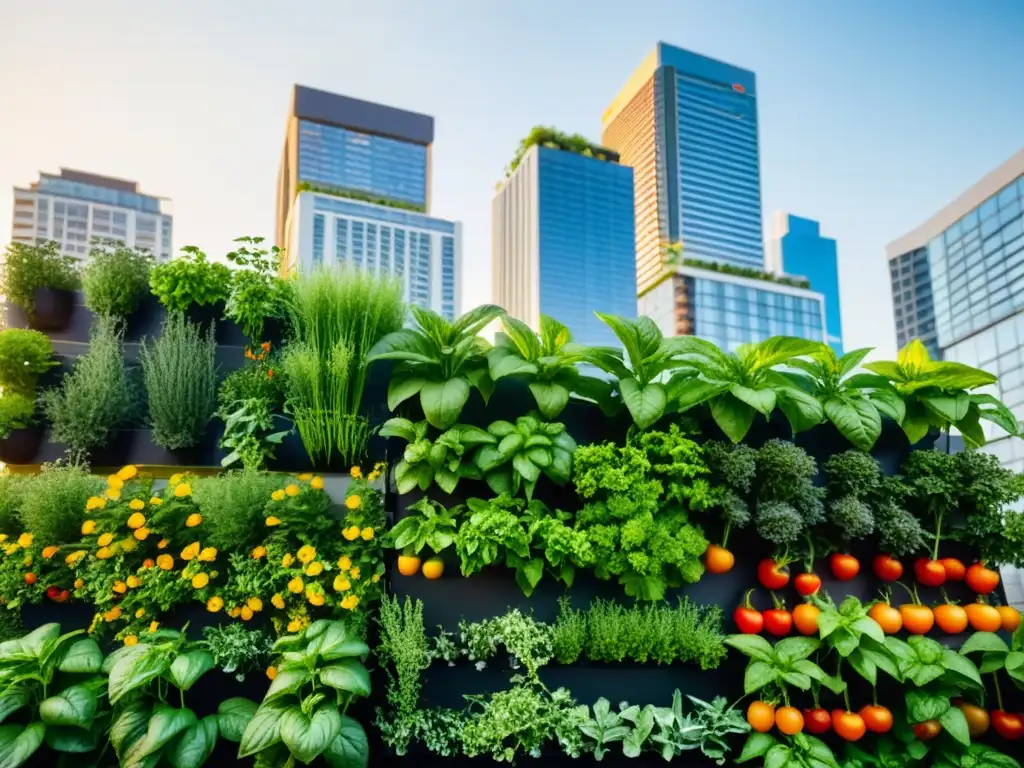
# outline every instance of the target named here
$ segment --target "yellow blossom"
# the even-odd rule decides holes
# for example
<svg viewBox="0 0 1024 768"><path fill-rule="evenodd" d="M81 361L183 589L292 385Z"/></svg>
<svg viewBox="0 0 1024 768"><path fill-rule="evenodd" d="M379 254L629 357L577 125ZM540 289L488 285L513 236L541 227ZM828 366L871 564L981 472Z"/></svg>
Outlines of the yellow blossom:
<svg viewBox="0 0 1024 768"><path fill-rule="evenodd" d="M206 547L201 550L198 555L198 559L203 562L212 562L216 559L217 553L217 549L213 547Z"/></svg>
<svg viewBox="0 0 1024 768"><path fill-rule="evenodd" d="M199 573L192 577L191 584L194 589L200 589L206 586L209 582L209 575L205 573Z"/></svg>
<svg viewBox="0 0 1024 768"><path fill-rule="evenodd" d="M101 560L109 559L114 553L112 549L108 547L102 547L97 550L96 557Z"/></svg>
<svg viewBox="0 0 1024 768"><path fill-rule="evenodd" d="M171 570L174 566L174 558L169 554L163 554L157 557L156 563L159 568L165 571Z"/></svg>
<svg viewBox="0 0 1024 768"><path fill-rule="evenodd" d="M370 527L364 527L360 533L361 538L366 541L371 541L374 537L374 529Z"/></svg>
<svg viewBox="0 0 1024 768"><path fill-rule="evenodd" d="M133 465L126 465L117 472L117 477L124 481L128 481L136 476L138 472L137 468Z"/></svg>
<svg viewBox="0 0 1024 768"><path fill-rule="evenodd" d="M307 472L301 474L297 476L300 481L307 482L313 477L312 473Z"/></svg>
<svg viewBox="0 0 1024 768"><path fill-rule="evenodd" d="M324 482L322 477L316 476L311 480L310 485L312 489L318 490L322 490L324 487Z"/></svg>
<svg viewBox="0 0 1024 768"><path fill-rule="evenodd" d="M265 524L269 527L273 527L279 525L281 522L279 518L275 516L268 516L265 520Z"/></svg>
<svg viewBox="0 0 1024 768"><path fill-rule="evenodd" d="M271 601L272 605L279 610L283 610L285 606L283 596L279 593L272 595Z"/></svg>
<svg viewBox="0 0 1024 768"><path fill-rule="evenodd" d="M113 589L114 593L123 594L127 591L127 585L122 581L119 580L114 582Z"/></svg>
<svg viewBox="0 0 1024 768"><path fill-rule="evenodd" d="M102 615L105 621L110 622L120 618L122 614L122 610L120 606L116 605Z"/></svg>
<svg viewBox="0 0 1024 768"><path fill-rule="evenodd" d="M345 539L349 541L353 541L358 538L360 533L360 529L356 526L351 526L343 529L342 534Z"/></svg>
<svg viewBox="0 0 1024 768"><path fill-rule="evenodd" d="M5 554L11 555L19 549L18 543L14 543L6 546L4 549Z"/></svg>
<svg viewBox="0 0 1024 768"><path fill-rule="evenodd" d="M154 619L149 626L149 632L151 633L155 633L159 627L159 622L155 620Z"/></svg>
<svg viewBox="0 0 1024 768"><path fill-rule="evenodd" d="M360 508L361 504L361 498L359 494L355 494L350 496L345 499L345 506L350 510L355 510Z"/></svg>
<svg viewBox="0 0 1024 768"><path fill-rule="evenodd" d="M85 521L84 520L81 530L82 535L89 535L95 532L96 524L94 520L89 519Z"/></svg>
<svg viewBox="0 0 1024 768"><path fill-rule="evenodd" d="M185 547L180 553L180 557L185 561L189 561L196 557L200 553L201 545L199 542L193 542Z"/></svg>
<svg viewBox="0 0 1024 768"><path fill-rule="evenodd" d="M261 599L257 597L253 596L253 597L248 598L246 605L253 611L256 612L260 612L263 608L263 604Z"/></svg>
<svg viewBox="0 0 1024 768"><path fill-rule="evenodd" d="M29 567L33 564L33 560L31 556L27 556L24 560L24 565L25 567Z"/></svg>
<svg viewBox="0 0 1024 768"><path fill-rule="evenodd" d="M195 527L201 524L203 519L199 513L191 513L186 519L186 527Z"/></svg>
<svg viewBox="0 0 1024 768"><path fill-rule="evenodd" d="M48 546L43 549L41 554L44 559L49 559L56 555L60 548L56 546Z"/></svg>
<svg viewBox="0 0 1024 768"><path fill-rule="evenodd" d="M169 541L165 538L158 541L157 546L158 549L166 549L169 545Z"/></svg>
<svg viewBox="0 0 1024 768"><path fill-rule="evenodd" d="M266 556L267 552L266 548L262 546L256 546L252 551L250 556L254 559L260 559Z"/></svg>
<svg viewBox="0 0 1024 768"><path fill-rule="evenodd" d="M177 498L183 498L191 495L191 486L187 483L181 483L174 488L174 496Z"/></svg>
<svg viewBox="0 0 1024 768"><path fill-rule="evenodd" d="M84 580L80 578L76 578L73 585L75 589L82 589L85 585Z"/></svg>
<svg viewBox="0 0 1024 768"><path fill-rule="evenodd" d="M360 578L360 569L357 567L353 567L349 573L351 578L357 580Z"/></svg>
<svg viewBox="0 0 1024 768"><path fill-rule="evenodd" d="M147 539L150 534L150 530L145 527L141 527L134 531L133 535L135 539L139 541L143 541Z"/></svg>
<svg viewBox="0 0 1024 768"><path fill-rule="evenodd" d="M252 610L247 605L241 607L240 611L240 615L243 621L248 621L252 619L254 614Z"/></svg>
<svg viewBox="0 0 1024 768"><path fill-rule="evenodd" d="M126 578L126 583L129 588L136 588L140 586L141 580L137 575L131 575Z"/></svg>
<svg viewBox="0 0 1024 768"><path fill-rule="evenodd" d="M299 487L294 484L289 484L284 489L286 494L291 497L298 495L299 491Z"/></svg>
<svg viewBox="0 0 1024 768"><path fill-rule="evenodd" d="M307 564L315 558L316 554L315 548L309 545L304 545L298 550L297 555L298 560L303 564Z"/></svg>
<svg viewBox="0 0 1024 768"><path fill-rule="evenodd" d="M106 505L106 501L103 497L93 496L88 499L86 506L87 511L90 511L98 509L103 509Z"/></svg>
<svg viewBox="0 0 1024 768"><path fill-rule="evenodd" d="M127 538L120 542L120 546L124 552L133 552L137 548L137 544L135 539L131 538ZM148 530L147 533L148 536Z"/></svg>
<svg viewBox="0 0 1024 768"><path fill-rule="evenodd" d="M288 623L287 627L287 631L292 632L297 632L302 629L302 625L300 621L295 618Z"/></svg>
<svg viewBox="0 0 1024 768"><path fill-rule="evenodd" d="M325 601L325 597L323 593L308 589L306 595L308 600L311 605L319 607L324 605Z"/></svg>
<svg viewBox="0 0 1024 768"><path fill-rule="evenodd" d="M65 563L70 566L74 566L85 557L87 553L83 550L78 550L68 554L65 558Z"/></svg>
<svg viewBox="0 0 1024 768"><path fill-rule="evenodd" d="M169 478L168 483L169 485L173 486L179 483L182 479L183 475L180 473L175 473Z"/></svg>
<svg viewBox="0 0 1024 768"><path fill-rule="evenodd" d="M357 606L359 602L359 597L355 595L349 595L342 600L340 604L343 609L348 610L354 610Z"/></svg>
<svg viewBox="0 0 1024 768"><path fill-rule="evenodd" d="M29 547L33 542L34 536L30 533L23 533L18 537L17 542L20 547L25 548Z"/></svg>
<svg viewBox="0 0 1024 768"><path fill-rule="evenodd" d="M116 475L110 475L107 479L108 488L117 491L119 491L123 488L124 482L121 478Z"/></svg>
<svg viewBox="0 0 1024 768"><path fill-rule="evenodd" d="M124 638L124 644L127 646L135 646L138 642L138 637L135 635L129 635Z"/></svg>
<svg viewBox="0 0 1024 768"><path fill-rule="evenodd" d="M344 555L339 558L338 563L338 568L342 571L347 571L351 568L352 564L351 560L348 555Z"/></svg>
<svg viewBox="0 0 1024 768"><path fill-rule="evenodd" d="M7 534L0 534L0 543L1 543L5 542L8 538Z"/></svg>
<svg viewBox="0 0 1024 768"><path fill-rule="evenodd" d="M159 506L163 504L163 500L160 497L152 496L149 501L150 505L155 506Z"/></svg>
<svg viewBox="0 0 1024 768"><path fill-rule="evenodd" d="M375 468L368 476L367 479L369 482L373 482L377 480L380 476L381 472Z"/></svg>
<svg viewBox="0 0 1024 768"><path fill-rule="evenodd" d="M272 681L276 679L277 675L277 670L275 666L271 665L266 669L265 673L268 679Z"/></svg>
<svg viewBox="0 0 1024 768"><path fill-rule="evenodd" d="M295 557L290 553L286 553L282 558L281 565L282 563L282 567L288 568L294 563Z"/></svg>
<svg viewBox="0 0 1024 768"><path fill-rule="evenodd" d="M213 596L208 599L206 605L207 610L212 613L220 611L223 607L223 599L218 596Z"/></svg>
<svg viewBox="0 0 1024 768"><path fill-rule="evenodd" d="M105 492L105 494L108 499L116 501L120 499L121 491L117 489L109 488Z"/></svg>
<svg viewBox="0 0 1024 768"><path fill-rule="evenodd" d="M108 532L100 535L97 540L98 546L102 547L106 547L112 542L114 538L113 534Z"/></svg>
<svg viewBox="0 0 1024 768"><path fill-rule="evenodd" d="M129 502L129 508L133 510L140 510L144 509L145 505L144 501L140 499L134 499Z"/></svg>
<svg viewBox="0 0 1024 768"><path fill-rule="evenodd" d="M272 501L281 501L285 498L285 494L283 490L278 489L272 492L271 497Z"/></svg>
<svg viewBox="0 0 1024 768"><path fill-rule="evenodd" d="M232 618L236 618L241 614L241 610L237 605L228 611L228 615Z"/></svg>
<svg viewBox="0 0 1024 768"><path fill-rule="evenodd" d="M375 584L379 582L381 578L381 574L377 573L371 578L371 582Z"/></svg>
<svg viewBox="0 0 1024 768"><path fill-rule="evenodd" d="M135 618L140 619L138 618L142 618L145 614L145 609L140 607L135 613Z"/></svg>
<svg viewBox="0 0 1024 768"><path fill-rule="evenodd" d="M323 563L316 561L311 563L306 567L305 572L307 576L315 577L321 574L323 570Z"/></svg>
<svg viewBox="0 0 1024 768"><path fill-rule="evenodd" d="M361 479L362 475L361 467L357 466L352 466L350 470L350 474L352 478L357 479Z"/></svg>
<svg viewBox="0 0 1024 768"><path fill-rule="evenodd" d="M127 523L128 528L133 529L138 529L145 525L146 519L144 515L139 512L135 512L128 518Z"/></svg>
<svg viewBox="0 0 1024 768"><path fill-rule="evenodd" d="M288 582L287 588L293 593L298 594L302 592L304 587L304 583L301 577L297 576Z"/></svg>
<svg viewBox="0 0 1024 768"><path fill-rule="evenodd" d="M333 587L336 592L343 592L349 590L351 587L351 582L341 574L338 574L333 581Z"/></svg>
<svg viewBox="0 0 1024 768"><path fill-rule="evenodd" d="M151 558L146 558L142 564L142 569L147 569L151 568L155 566L155 560Z"/></svg>

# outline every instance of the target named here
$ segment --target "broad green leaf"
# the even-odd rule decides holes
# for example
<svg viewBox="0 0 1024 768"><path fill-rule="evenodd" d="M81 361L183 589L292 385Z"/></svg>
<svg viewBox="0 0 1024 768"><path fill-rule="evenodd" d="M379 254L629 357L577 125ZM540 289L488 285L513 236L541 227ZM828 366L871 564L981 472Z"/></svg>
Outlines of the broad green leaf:
<svg viewBox="0 0 1024 768"><path fill-rule="evenodd" d="M35 722L27 726L10 724L6 725L0 725L0 768L16 768L24 764L36 751L43 741L46 726L41 722Z"/></svg>
<svg viewBox="0 0 1024 768"><path fill-rule="evenodd" d="M533 592L543 575L544 567L544 560L541 558L530 558L516 568L516 582L528 598Z"/></svg>
<svg viewBox="0 0 1024 768"><path fill-rule="evenodd" d="M634 378L628 378L620 380L620 390L625 404L638 428L645 429L658 421L664 413L667 402L667 396L663 385L657 382L653 382L643 386Z"/></svg>
<svg viewBox="0 0 1024 768"><path fill-rule="evenodd" d="M102 667L103 655L97 642L91 638L86 638L77 641L71 645L57 669L62 672L80 674L91 674L98 673Z"/></svg>
<svg viewBox="0 0 1024 768"><path fill-rule="evenodd" d="M214 667L214 658L208 651L197 650L178 655L171 665L168 676L172 683L180 689L187 692L201 676Z"/></svg>
<svg viewBox="0 0 1024 768"><path fill-rule="evenodd" d="M775 667L766 662L754 660L749 663L745 671L744 678L744 693L749 694L759 690L767 685L776 682L777 678Z"/></svg>
<svg viewBox="0 0 1024 768"><path fill-rule="evenodd" d="M307 667L290 666L278 670L276 677L271 683L264 698L265 703L285 695L296 693L299 689L311 679L311 672Z"/></svg>
<svg viewBox="0 0 1024 768"><path fill-rule="evenodd" d="M533 363L523 359L520 355L506 348L495 347L488 354L488 368L491 379L496 381L509 376L536 375L538 371L537 366Z"/></svg>
<svg viewBox="0 0 1024 768"><path fill-rule="evenodd" d="M854 370L874 348L859 348L848 352L838 359L837 363L839 375L844 376Z"/></svg>
<svg viewBox="0 0 1024 768"><path fill-rule="evenodd" d="M877 668L872 659L864 654L857 648L846 657L852 668L863 678L872 685L875 685L877 681Z"/></svg>
<svg viewBox="0 0 1024 768"><path fill-rule="evenodd" d="M258 709L245 728L239 747L238 757L243 758L253 755L281 741L281 732L282 718L285 713L295 709L276 703L263 703Z"/></svg>
<svg viewBox="0 0 1024 768"><path fill-rule="evenodd" d="M989 394L973 394L969 396L972 403L978 407L980 417L994 423L1009 434L1014 435L1019 433L1020 427L1015 416L1001 401ZM992 406L987 408L982 406Z"/></svg>
<svg viewBox="0 0 1024 768"><path fill-rule="evenodd" d="M824 412L821 402L815 397L796 387L780 387L775 389L777 405L787 418L794 434L808 430L821 423L824 418Z"/></svg>
<svg viewBox="0 0 1024 768"><path fill-rule="evenodd" d="M154 709L149 721L145 737L136 743L129 749L126 762L132 763L137 762L159 751L179 734L191 727L197 720L196 716L190 708L176 708L158 704Z"/></svg>
<svg viewBox="0 0 1024 768"><path fill-rule="evenodd" d="M854 446L865 451L870 450L881 433L881 419L877 409L871 402L864 399L841 396L834 396L827 399L824 404L825 415Z"/></svg>
<svg viewBox="0 0 1024 768"><path fill-rule="evenodd" d="M44 646L57 640L60 636L60 625L53 623L49 623L41 626L26 635L0 643L0 662L7 662L37 659L40 655Z"/></svg>
<svg viewBox="0 0 1024 768"><path fill-rule="evenodd" d="M967 658L949 649L945 649L943 654L942 661L947 670L957 673L973 683L978 687L982 687L982 681L978 670L975 664Z"/></svg>
<svg viewBox="0 0 1024 768"><path fill-rule="evenodd" d="M71 686L57 694L42 701L39 706L39 717L46 725L63 725L80 727L84 729L90 726L95 715L98 701L97 692L94 686L82 684Z"/></svg>
<svg viewBox="0 0 1024 768"><path fill-rule="evenodd" d="M792 750L788 747L781 744L777 744L767 751L765 757L764 768L791 768L791 764Z"/></svg>
<svg viewBox="0 0 1024 768"><path fill-rule="evenodd" d="M772 645L763 637L758 635L742 634L726 636L724 643L753 659L771 663L774 663L774 653Z"/></svg>
<svg viewBox="0 0 1024 768"><path fill-rule="evenodd" d="M904 375L898 363L890 361L875 361L877 362L866 363L863 367L867 370L883 377L887 380L899 384L905 381Z"/></svg>
<svg viewBox="0 0 1024 768"><path fill-rule="evenodd" d="M346 715L341 716L341 728L338 734L321 755L332 768L367 768L369 761L369 750L367 737L361 723Z"/></svg>
<svg viewBox="0 0 1024 768"><path fill-rule="evenodd" d="M371 691L369 674L364 665L355 659L341 659L336 662L319 670L319 676L322 683L343 692L348 692L360 697L368 697Z"/></svg>
<svg viewBox="0 0 1024 768"><path fill-rule="evenodd" d="M520 357L528 361L536 361L541 355L540 344L534 331L526 323L504 314L502 321L507 338L512 342Z"/></svg>
<svg viewBox="0 0 1024 768"><path fill-rule="evenodd" d="M953 423L965 418L970 401L966 392L961 392L954 395L936 394L919 394L919 401L942 421Z"/></svg>
<svg viewBox="0 0 1024 768"><path fill-rule="evenodd" d="M768 418L774 409L776 402L776 393L770 388L755 389L738 384L733 384L730 389L731 394L738 399L747 404Z"/></svg>
<svg viewBox="0 0 1024 768"><path fill-rule="evenodd" d="M114 704L126 694L147 684L167 671L170 666L170 661L165 653L155 650L144 644L140 644L133 647L144 648L144 651L126 655L120 658L110 671L108 685L109 701Z"/></svg>
<svg viewBox="0 0 1024 768"><path fill-rule="evenodd" d="M485 304L465 312L452 323L451 328L454 334L458 336L475 336L493 320L504 315L504 311L501 307L491 304Z"/></svg>
<svg viewBox="0 0 1024 768"><path fill-rule="evenodd" d="M790 637L782 640L775 645L774 650L775 656L782 662L786 664L802 659L806 659L816 651L820 644L818 638L804 637Z"/></svg>
<svg viewBox="0 0 1024 768"><path fill-rule="evenodd" d="M753 423L755 410L746 403L735 398L730 394L711 400L711 411L713 419L726 436L734 443L739 443L746 435Z"/></svg>
<svg viewBox="0 0 1024 768"><path fill-rule="evenodd" d="M164 757L175 768L199 768L204 765L212 753L216 745L218 733L218 715L210 715L194 723L180 734L168 747L164 752Z"/></svg>
<svg viewBox="0 0 1024 768"><path fill-rule="evenodd" d="M378 434L383 437L398 437L410 443L416 442L417 437L413 422L405 418L396 417L388 420L381 427Z"/></svg>
<svg viewBox="0 0 1024 768"><path fill-rule="evenodd" d="M695 378L691 378L681 383L678 388L678 411L684 412L728 390L731 385L727 382L718 382Z"/></svg>
<svg viewBox="0 0 1024 768"><path fill-rule="evenodd" d="M392 373L387 392L387 401L389 410L393 412L399 405L420 392L429 379L416 372L405 372L397 370Z"/></svg>
<svg viewBox="0 0 1024 768"><path fill-rule="evenodd" d="M513 458L513 469L517 472L528 482L534 482L540 477L540 468L531 461L525 454L517 453Z"/></svg>
<svg viewBox="0 0 1024 768"><path fill-rule="evenodd" d="M146 734L152 709L150 705L142 701L134 701L120 711L111 724L110 741L122 763L126 762L127 755L132 746L142 740Z"/></svg>
<svg viewBox="0 0 1024 768"><path fill-rule="evenodd" d="M369 351L366 361L367 365L382 359L404 360L417 363L432 364L436 362L432 346L424 334L414 329L404 328L387 335L373 346Z"/></svg>
<svg viewBox="0 0 1024 768"><path fill-rule="evenodd" d="M769 750L778 743L777 739L771 734L755 732L750 734L745 743L737 762L744 762L764 756Z"/></svg>
<svg viewBox="0 0 1024 768"><path fill-rule="evenodd" d="M951 706L938 718L945 732L949 734L951 737L965 746L969 746L971 743L969 728L965 715L961 709Z"/></svg>
<svg viewBox="0 0 1024 768"><path fill-rule="evenodd" d="M566 387L554 382L534 381L529 384L529 388L542 415L548 419L554 419L559 415L568 403L569 391Z"/></svg>
<svg viewBox="0 0 1024 768"><path fill-rule="evenodd" d="M452 426L457 420L469 397L470 387L468 380L463 377L456 377L446 381L426 383L420 391L420 399L422 408L427 421L433 426L440 429L446 429Z"/></svg>
<svg viewBox="0 0 1024 768"><path fill-rule="evenodd" d="M980 632L973 632L961 646L959 652L964 655L979 651L1008 653L1010 649L1006 642L995 633L978 631Z"/></svg>
<svg viewBox="0 0 1024 768"><path fill-rule="evenodd" d="M290 708L282 715L280 731L282 740L297 760L308 764L325 751L341 731L341 715L334 705L327 705L316 710L311 717L307 717L302 711L296 708Z"/></svg>
<svg viewBox="0 0 1024 768"><path fill-rule="evenodd" d="M44 740L46 745L54 751L75 754L83 754L95 751L102 742L102 734L94 722L93 728L87 730L73 726L60 726L48 725L45 731Z"/></svg>
<svg viewBox="0 0 1024 768"><path fill-rule="evenodd" d="M224 739L237 743L241 740L249 721L253 718L258 708L257 703L242 697L233 697L222 702L218 707L218 729L220 734Z"/></svg>
<svg viewBox="0 0 1024 768"><path fill-rule="evenodd" d="M894 391L890 389L880 389L868 392L867 397L875 406L881 414L889 417L898 423L902 424L906 415L906 405L903 399Z"/></svg>
<svg viewBox="0 0 1024 768"><path fill-rule="evenodd" d="M595 311L595 315L611 328L627 353L632 368L635 372L642 363L644 356L635 327L631 321L621 317Z"/></svg>
<svg viewBox="0 0 1024 768"><path fill-rule="evenodd" d="M13 687L6 690L0 697L0 724L12 713L20 709L28 703L30 699L29 693L25 689L18 687Z"/></svg>
<svg viewBox="0 0 1024 768"><path fill-rule="evenodd" d="M939 719L951 706L950 702L948 697L917 690L909 690L906 695L907 711L909 720L912 724Z"/></svg>

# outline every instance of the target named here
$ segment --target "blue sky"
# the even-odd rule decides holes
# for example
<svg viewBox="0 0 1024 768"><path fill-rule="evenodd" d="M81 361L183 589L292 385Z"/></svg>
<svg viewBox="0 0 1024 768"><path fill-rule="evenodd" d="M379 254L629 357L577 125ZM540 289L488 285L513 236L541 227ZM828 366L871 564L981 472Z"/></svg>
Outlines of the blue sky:
<svg viewBox="0 0 1024 768"><path fill-rule="evenodd" d="M598 0L387 0L294 2L181 0L172 4L103 0L75 4L50 0L0 0L4 44L0 48L0 211L11 211L10 188L63 166L137 179L146 191L174 199L175 245L194 244L221 255L238 234L272 234L275 180L290 86L297 82L435 115L433 212L464 221L464 296L470 305L490 298L490 202L496 182L520 139L536 123L548 124L599 139L601 113L658 38L754 70L758 78L765 221L778 209L817 219L839 245L846 347L874 345L883 356L895 351L884 251L886 243L914 227L1024 145L1024 1L1006 0L965 3L954 0L701 0L633 0L627 3ZM10 216L0 212L0 242L10 239Z"/></svg>

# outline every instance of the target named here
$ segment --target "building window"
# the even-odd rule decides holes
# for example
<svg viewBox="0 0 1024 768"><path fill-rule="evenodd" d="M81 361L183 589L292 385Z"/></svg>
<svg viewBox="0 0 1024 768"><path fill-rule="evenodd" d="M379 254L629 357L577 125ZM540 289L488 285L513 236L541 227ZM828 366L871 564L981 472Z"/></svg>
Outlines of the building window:
<svg viewBox="0 0 1024 768"><path fill-rule="evenodd" d="M313 262L317 265L321 264L323 260L324 234L324 219L323 215L317 215L314 217L313 238Z"/></svg>
<svg viewBox="0 0 1024 768"><path fill-rule="evenodd" d="M335 246L335 252L336 258L339 263L345 263L348 258L348 221L343 219L336 219Z"/></svg>

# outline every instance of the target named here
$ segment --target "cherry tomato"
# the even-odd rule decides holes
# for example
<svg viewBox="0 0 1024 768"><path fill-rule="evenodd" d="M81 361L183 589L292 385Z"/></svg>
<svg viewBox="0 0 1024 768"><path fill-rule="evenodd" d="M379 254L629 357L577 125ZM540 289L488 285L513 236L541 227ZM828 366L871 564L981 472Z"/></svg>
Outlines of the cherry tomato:
<svg viewBox="0 0 1024 768"><path fill-rule="evenodd" d="M859 713L865 724L866 729L874 733L887 733L893 726L894 719L890 710L883 706L877 705L867 705L862 708Z"/></svg>
<svg viewBox="0 0 1024 768"><path fill-rule="evenodd" d="M915 577L920 584L931 587L938 587L945 583L946 579L946 571L940 561L923 558L918 558L914 563L914 569Z"/></svg>
<svg viewBox="0 0 1024 768"><path fill-rule="evenodd" d="M900 613L904 627L908 633L922 635L930 631L934 625L934 615L932 610L928 606L913 604L904 604L899 607Z"/></svg>
<svg viewBox="0 0 1024 768"><path fill-rule="evenodd" d="M773 705L760 701L752 701L747 710L747 721L753 730L762 733L766 733L770 731L775 723L775 709Z"/></svg>
<svg viewBox="0 0 1024 768"><path fill-rule="evenodd" d="M952 581L959 582L964 580L966 571L966 567L963 562L956 558L950 557L946 557L939 560L945 571L947 581Z"/></svg>
<svg viewBox="0 0 1024 768"><path fill-rule="evenodd" d="M817 635L819 630L818 619L821 612L818 607L810 603L802 603L794 608L792 612L792 621L797 630L800 634L810 636Z"/></svg>
<svg viewBox="0 0 1024 768"><path fill-rule="evenodd" d="M820 577L813 573L803 573L796 576L794 580L794 585L798 593L802 596L809 596L817 593L820 589L822 583Z"/></svg>
<svg viewBox="0 0 1024 768"><path fill-rule="evenodd" d="M997 606L996 609L999 613L1002 619L1002 630L1009 633L1015 632L1020 625L1022 620L1021 614L1015 608L1008 606Z"/></svg>
<svg viewBox="0 0 1024 768"><path fill-rule="evenodd" d="M983 736L989 729L991 722L989 714L984 708L968 703L960 701L954 703L963 713L968 724L970 737L975 738Z"/></svg>
<svg viewBox="0 0 1024 768"><path fill-rule="evenodd" d="M975 563L967 569L965 580L968 586L974 591L979 594L988 594L995 590L999 583L999 575L996 571L987 568L979 563Z"/></svg>
<svg viewBox="0 0 1024 768"><path fill-rule="evenodd" d="M913 734L921 741L927 741L933 739L938 736L942 729L941 724L936 720L929 720L913 725Z"/></svg>
<svg viewBox="0 0 1024 768"><path fill-rule="evenodd" d="M804 709L805 730L810 733L819 735L828 732L831 728L831 717L828 711L823 708L818 708L814 709Z"/></svg>
<svg viewBox="0 0 1024 768"><path fill-rule="evenodd" d="M964 631L968 625L968 615L966 611L963 607L949 603L938 605L933 611L935 623L944 633L952 635L958 634Z"/></svg>
<svg viewBox="0 0 1024 768"><path fill-rule="evenodd" d="M712 574L720 574L728 572L733 568L735 560L734 555L728 550L720 546L713 544L709 545L705 553L705 566L708 572Z"/></svg>
<svg viewBox="0 0 1024 768"><path fill-rule="evenodd" d="M874 605L869 609L868 616L877 622L885 634L894 634L900 631L904 625L900 611L887 603L879 602Z"/></svg>
<svg viewBox="0 0 1024 768"><path fill-rule="evenodd" d="M977 631L998 632L1002 627L1003 618L995 607L981 603L972 603L964 607L971 627Z"/></svg>
<svg viewBox="0 0 1024 768"><path fill-rule="evenodd" d="M858 714L853 712L837 710L832 712L832 726L835 733L845 740L852 742L857 741L863 737L866 731L866 725L864 719Z"/></svg>
<svg viewBox="0 0 1024 768"><path fill-rule="evenodd" d="M783 608L775 608L763 612L764 624L765 629L768 633L778 637L784 637L790 633L793 625L793 618L791 614Z"/></svg>
<svg viewBox="0 0 1024 768"><path fill-rule="evenodd" d="M37 581L37 575L31 572L24 573L24 580L25 584L30 585L34 585Z"/></svg>
<svg viewBox="0 0 1024 768"><path fill-rule="evenodd" d="M903 575L904 568L901 562L897 559L887 554L877 554L874 558L872 564L873 570L875 574L880 580L889 582L896 581Z"/></svg>
<svg viewBox="0 0 1024 768"><path fill-rule="evenodd" d="M788 569L771 558L765 558L760 561L757 568L757 574L759 582L766 588L771 590L780 589L786 586L791 578Z"/></svg>
<svg viewBox="0 0 1024 768"><path fill-rule="evenodd" d="M762 630L764 626L764 622L762 614L751 605L750 598L753 590L749 590L746 594L743 602L734 610L733 619L740 633L747 634L759 634Z"/></svg>
<svg viewBox="0 0 1024 768"><path fill-rule="evenodd" d="M775 715L775 724L779 731L786 735L792 736L802 731L804 727L804 718L800 711L794 707L790 706L785 706L777 709Z"/></svg>
<svg viewBox="0 0 1024 768"><path fill-rule="evenodd" d="M848 554L834 553L830 558L830 567L835 578L841 581L847 581L852 579L856 576L860 569L860 562L853 556Z"/></svg>
<svg viewBox="0 0 1024 768"><path fill-rule="evenodd" d="M991 720L993 729L1001 736L1005 739L1013 741L1019 740L1024 737L1024 721L1020 715L1006 712L1001 710L992 711Z"/></svg>

